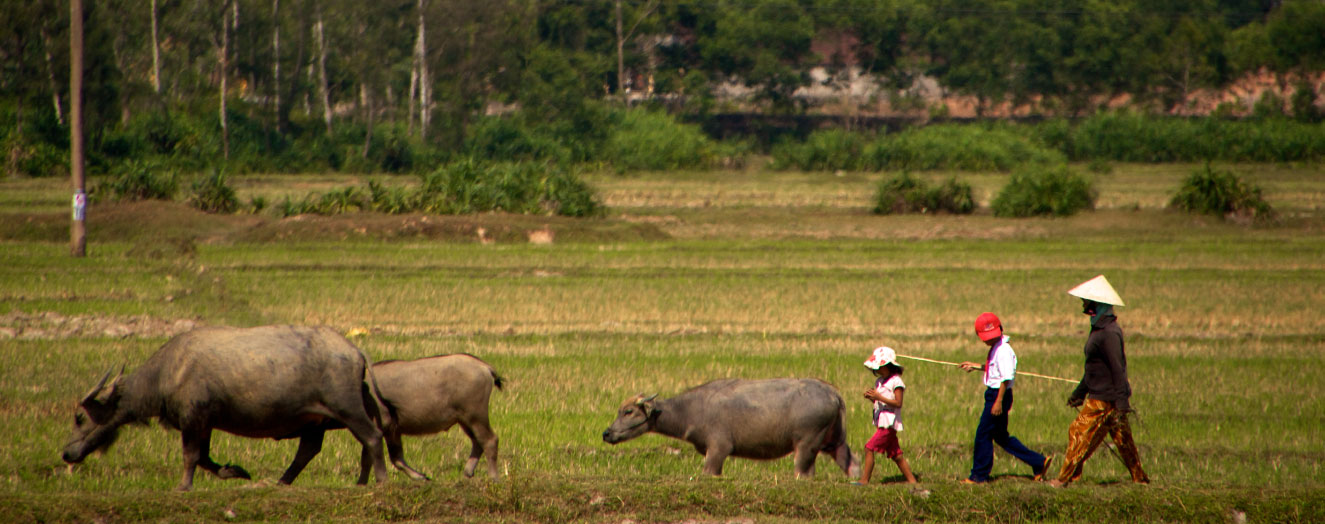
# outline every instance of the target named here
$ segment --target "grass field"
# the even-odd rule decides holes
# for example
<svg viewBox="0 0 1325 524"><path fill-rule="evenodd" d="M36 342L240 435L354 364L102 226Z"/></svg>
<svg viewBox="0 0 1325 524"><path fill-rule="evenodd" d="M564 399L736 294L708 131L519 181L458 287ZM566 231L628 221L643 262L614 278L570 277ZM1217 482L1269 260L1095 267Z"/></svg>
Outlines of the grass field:
<svg viewBox="0 0 1325 524"><path fill-rule="evenodd" d="M0 520L41 522L218 521L540 521L643 522L1112 521L1325 522L1325 212L1325 179L1316 166L1236 166L1239 174L1262 185L1281 218L1273 224L1243 226L1165 211L1162 206L1192 166L1120 166L1100 177L1100 209L1066 219L996 219L986 209L971 216L873 216L866 207L878 175L727 172L591 176L611 211L605 218L582 220L541 217L206 217L177 206L94 206L87 259L68 258L65 181L0 179L0 417ZM295 443L214 436L213 457L246 466L256 481L222 481L200 473L193 493L173 493L181 468L178 433L156 428L126 428L115 448L71 470L58 459L76 399L110 366L136 367L173 333L197 324L257 325L267 323L321 324L369 332L355 341L375 360L467 351L493 363L509 382L492 400L493 425L501 438L501 482L459 477L469 445L460 431L405 441L411 463L435 477L419 484L394 471L388 485L356 488L358 446L346 432L335 433L292 488L271 486L294 455ZM1129 304L1120 310L1138 419L1133 427L1152 485L1132 486L1121 463L1103 448L1087 463L1084 481L1060 491L1030 481L1030 469L999 452L990 486L963 487L982 388L977 377L937 364L910 361L902 445L925 490L905 487L891 462L881 460L873 487L853 487L825 456L812 480L795 480L790 458L766 462L729 459L721 479L700 476L701 457L681 442L652 434L612 447L599 438L621 401L641 391L669 396L716 377L817 377L835 385L847 400L851 446L859 451L869 435L869 404L859 396L873 381L861 363L878 344L905 354L950 361L979 360L986 350L971 333L972 319L986 309L1002 316L1024 371L1077 379L1088 321L1066 289L1101 272ZM1033 449L1062 456L1072 411L1063 404L1073 385L1024 376L1018 380L1011 431ZM242 200L357 184L357 177L236 177ZM1007 175L964 174L985 206ZM552 245L526 243L522 232L543 227L557 233ZM506 233L492 245L477 241L478 227Z"/></svg>

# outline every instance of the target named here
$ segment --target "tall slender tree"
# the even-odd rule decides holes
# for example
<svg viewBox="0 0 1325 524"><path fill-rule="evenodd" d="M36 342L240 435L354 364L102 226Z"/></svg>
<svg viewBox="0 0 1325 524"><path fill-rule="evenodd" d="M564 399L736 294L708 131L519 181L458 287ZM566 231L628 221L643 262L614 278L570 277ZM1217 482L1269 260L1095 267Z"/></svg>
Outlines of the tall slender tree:
<svg viewBox="0 0 1325 524"><path fill-rule="evenodd" d="M332 112L326 68L327 48L325 36L325 26L323 17L322 2L315 2L314 38L318 51L316 62L316 67L319 97L323 110L323 118L328 135L332 132Z"/></svg>
<svg viewBox="0 0 1325 524"><path fill-rule="evenodd" d="M283 120L279 116L281 112L281 77L280 20L279 0L272 0L272 25L273 29L272 42L272 68L271 93L274 112L278 115L276 124L278 132L284 132Z"/></svg>
<svg viewBox="0 0 1325 524"><path fill-rule="evenodd" d="M158 15L157 0L151 0L150 7L151 40L152 48L152 69L151 78L153 89L156 94L160 94L161 90L160 75L161 75L160 60L160 49L158 31Z"/></svg>
<svg viewBox="0 0 1325 524"><path fill-rule="evenodd" d="M418 81L419 119L419 136L421 140L426 140L431 115L432 103L432 94L431 79L428 72L425 8L426 4L425 0L417 0L418 24L415 53L415 65Z"/></svg>
<svg viewBox="0 0 1325 524"><path fill-rule="evenodd" d="M221 21L220 42L217 48L219 87L219 117L222 139L222 153L224 159L229 160L229 141L227 107L227 87L229 56L229 23L230 3L234 0L227 0L222 8L220 17Z"/></svg>

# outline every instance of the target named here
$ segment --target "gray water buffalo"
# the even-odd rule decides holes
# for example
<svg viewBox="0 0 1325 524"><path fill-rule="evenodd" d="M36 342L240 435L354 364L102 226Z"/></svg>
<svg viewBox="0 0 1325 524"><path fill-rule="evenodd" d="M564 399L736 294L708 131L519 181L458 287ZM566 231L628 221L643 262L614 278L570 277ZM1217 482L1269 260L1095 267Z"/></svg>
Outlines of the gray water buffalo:
<svg viewBox="0 0 1325 524"><path fill-rule="evenodd" d="M463 471L465 477L472 477L480 458L486 453L489 477L498 479L497 458L498 438L489 424L488 405L493 386L501 388L504 382L492 366L477 357L465 353L427 357L408 361L388 360L373 364L373 372L378 382L382 398L390 413L389 421L382 428L392 464L415 479L426 480L427 476L408 465L403 456L402 435L425 435L443 432L458 423L471 442L471 452ZM366 480L367 472L365 467L361 474L361 482Z"/></svg>
<svg viewBox="0 0 1325 524"><path fill-rule="evenodd" d="M844 401L832 386L814 379L783 379L751 380L725 379L707 383L668 399L639 395L625 402L618 411L617 417L601 436L606 443L616 444L649 432L657 433L690 442L704 457L703 473L720 476L724 461L728 456L757 459L775 459L794 452L796 476L812 476L817 455L821 452L833 456L839 467L852 479L858 476L859 464L846 442Z"/></svg>
<svg viewBox="0 0 1325 524"><path fill-rule="evenodd" d="M208 454L213 429L251 438L301 438L294 460L278 481L289 485L321 448L326 424L333 420L347 427L363 447L361 462L366 467L371 464L379 484L387 478L378 417L387 417L385 406L381 406L366 355L332 329L283 326L248 328L200 328L173 337L133 373L125 377L122 371L108 386L109 372L83 397L76 411L74 429L63 451L63 460L72 464L81 462L89 453L110 447L123 424L144 424L153 419L182 433L184 473L177 490L191 490L195 469L199 466L221 478L251 478L241 466L216 464Z"/></svg>

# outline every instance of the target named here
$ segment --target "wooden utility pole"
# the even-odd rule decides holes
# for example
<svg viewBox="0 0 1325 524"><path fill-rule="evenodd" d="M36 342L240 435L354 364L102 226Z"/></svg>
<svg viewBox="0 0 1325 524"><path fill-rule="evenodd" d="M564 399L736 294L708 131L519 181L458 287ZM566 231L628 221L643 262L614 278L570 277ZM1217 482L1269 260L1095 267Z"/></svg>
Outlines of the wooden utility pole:
<svg viewBox="0 0 1325 524"><path fill-rule="evenodd" d="M85 220L87 199L85 189L84 163L83 110L82 83L83 79L83 13L82 0L70 0L71 19L70 34L70 113L71 153L70 166L74 192L72 204L71 241L71 255L75 257L86 257L86 233Z"/></svg>

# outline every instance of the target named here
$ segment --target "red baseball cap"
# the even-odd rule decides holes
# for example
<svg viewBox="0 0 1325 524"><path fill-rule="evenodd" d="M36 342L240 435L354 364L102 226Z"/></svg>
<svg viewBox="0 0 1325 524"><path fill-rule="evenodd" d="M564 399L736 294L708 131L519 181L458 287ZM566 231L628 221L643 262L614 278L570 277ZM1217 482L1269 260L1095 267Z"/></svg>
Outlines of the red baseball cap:
<svg viewBox="0 0 1325 524"><path fill-rule="evenodd" d="M986 312L979 315L975 321L974 326L977 336L983 341L988 341L1002 336L1001 321L994 313Z"/></svg>

